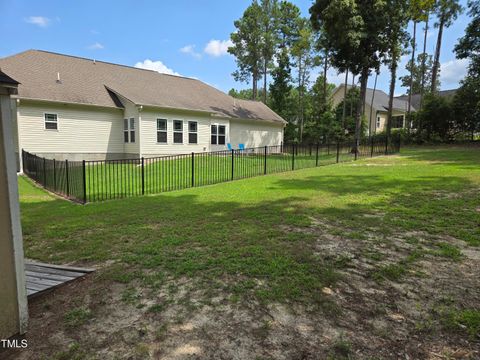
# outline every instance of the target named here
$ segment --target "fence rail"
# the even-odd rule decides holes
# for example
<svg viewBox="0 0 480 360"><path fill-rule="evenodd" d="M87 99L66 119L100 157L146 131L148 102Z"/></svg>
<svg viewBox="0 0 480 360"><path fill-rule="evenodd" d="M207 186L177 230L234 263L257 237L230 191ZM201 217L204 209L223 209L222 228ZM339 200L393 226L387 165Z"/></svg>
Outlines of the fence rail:
<svg viewBox="0 0 480 360"><path fill-rule="evenodd" d="M286 145L268 146L238 150L226 150L211 152L175 155L147 158L108 160L61 161L53 159L46 159L22 150L23 170L26 175L50 191L80 203L94 202L184 189L274 173L289 171L320 166L398 152L400 147L399 141L386 142L382 140L368 139L361 143L356 152L352 143L343 143L300 145Z"/></svg>

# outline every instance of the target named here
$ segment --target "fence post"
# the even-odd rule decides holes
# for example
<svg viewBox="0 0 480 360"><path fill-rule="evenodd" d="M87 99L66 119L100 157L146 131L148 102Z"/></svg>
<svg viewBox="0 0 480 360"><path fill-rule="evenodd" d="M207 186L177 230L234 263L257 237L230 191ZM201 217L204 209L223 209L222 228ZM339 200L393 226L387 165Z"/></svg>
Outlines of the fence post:
<svg viewBox="0 0 480 360"><path fill-rule="evenodd" d="M264 151L264 175L268 174L267 173L267 146L265 146Z"/></svg>
<svg viewBox="0 0 480 360"><path fill-rule="evenodd" d="M234 149L232 149L231 152L231 179L233 182L234 178Z"/></svg>
<svg viewBox="0 0 480 360"><path fill-rule="evenodd" d="M374 139L375 138L371 137L371 157L373 157L374 147Z"/></svg>
<svg viewBox="0 0 480 360"><path fill-rule="evenodd" d="M46 187L46 158L43 158L43 185L45 189Z"/></svg>
<svg viewBox="0 0 480 360"><path fill-rule="evenodd" d="M388 155L388 142L389 138L387 134L385 142L385 155Z"/></svg>
<svg viewBox="0 0 480 360"><path fill-rule="evenodd" d="M354 160L356 161L358 157L358 155L360 144L358 143L356 143L355 149Z"/></svg>
<svg viewBox="0 0 480 360"><path fill-rule="evenodd" d="M318 166L319 154L319 145L317 142L316 149L316 166Z"/></svg>
<svg viewBox="0 0 480 360"><path fill-rule="evenodd" d="M68 159L65 160L66 176L66 194L68 198L70 194L69 181L68 160Z"/></svg>
<svg viewBox="0 0 480 360"><path fill-rule="evenodd" d="M339 159L340 145L339 141L337 141L336 157L336 163L339 163Z"/></svg>
<svg viewBox="0 0 480 360"><path fill-rule="evenodd" d="M142 195L146 194L145 193L145 179L144 162L144 157L142 157L141 160L141 164L142 176L141 180L142 190Z"/></svg>
<svg viewBox="0 0 480 360"><path fill-rule="evenodd" d="M295 168L295 144L292 144L292 170L296 169Z"/></svg>
<svg viewBox="0 0 480 360"><path fill-rule="evenodd" d="M56 190L56 161L57 160L53 159L53 187L55 193Z"/></svg>
<svg viewBox="0 0 480 360"><path fill-rule="evenodd" d="M83 195L84 205L87 201L86 182L86 161L84 160L82 161L83 173Z"/></svg>
<svg viewBox="0 0 480 360"><path fill-rule="evenodd" d="M191 154L191 169L192 167L191 176L191 186L194 187L195 183L195 178L194 174L195 168L195 154L193 151Z"/></svg>

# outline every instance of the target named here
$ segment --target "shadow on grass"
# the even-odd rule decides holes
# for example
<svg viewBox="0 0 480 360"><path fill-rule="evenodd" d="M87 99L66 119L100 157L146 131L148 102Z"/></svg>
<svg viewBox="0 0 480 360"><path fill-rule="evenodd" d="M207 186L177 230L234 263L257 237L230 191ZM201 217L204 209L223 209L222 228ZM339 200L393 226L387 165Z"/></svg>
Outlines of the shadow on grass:
<svg viewBox="0 0 480 360"><path fill-rule="evenodd" d="M28 192L28 202L22 202L22 222L27 256L45 261L85 263L91 265L110 264L105 273L113 280L125 282L137 280L154 287L163 283L167 277L197 279L207 287L224 288L233 293L278 301L322 301L321 288L335 283L338 278L336 259L327 259L315 252L319 234L306 231L294 231L311 225L312 217L335 224L340 231L348 230L362 233L376 226L384 234L414 230L436 235L450 235L469 242L473 245L480 243L480 231L478 226L477 199L466 192L475 187L468 179L455 176L410 176L368 174L364 173L355 175L335 175L313 176L291 180L282 176L252 180L248 183L228 183L202 189L99 203L82 206L51 198L46 202L44 192L39 190ZM364 215L380 212L381 218L371 218ZM449 196L459 189L463 189L456 196ZM40 201L31 202L37 194Z"/></svg>

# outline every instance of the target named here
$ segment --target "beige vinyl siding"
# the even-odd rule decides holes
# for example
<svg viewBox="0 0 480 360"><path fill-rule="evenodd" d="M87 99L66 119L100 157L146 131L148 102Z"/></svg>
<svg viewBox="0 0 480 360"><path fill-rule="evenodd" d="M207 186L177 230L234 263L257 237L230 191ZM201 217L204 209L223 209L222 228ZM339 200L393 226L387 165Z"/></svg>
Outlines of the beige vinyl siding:
<svg viewBox="0 0 480 360"><path fill-rule="evenodd" d="M230 122L230 142L234 148L238 148L238 144L243 143L247 147L271 146L276 145L280 145L283 141L283 125L279 124L256 121L240 120L232 120Z"/></svg>
<svg viewBox="0 0 480 360"><path fill-rule="evenodd" d="M141 111L141 152L143 156L149 156L173 154L184 154L194 152L199 152L210 151L210 126L212 121L209 115L200 113L194 114L180 111L176 112L158 111L149 109ZM167 143L157 143L157 119L167 119ZM179 120L183 121L183 144L175 144L173 138L173 120ZM188 144L188 121L197 121L197 144ZM228 125L228 121L222 121L222 124Z"/></svg>
<svg viewBox="0 0 480 360"><path fill-rule="evenodd" d="M122 96L117 94L119 98L124 106L124 109L121 122L121 130L119 134L121 136L122 146L122 151L126 154L131 154L135 157L140 157L140 132L139 130L141 126L140 123L141 119L140 118L141 114L139 112L137 107L134 103ZM128 142L130 143L124 143L124 119L128 119L129 127L131 118L135 118L135 143Z"/></svg>
<svg viewBox="0 0 480 360"><path fill-rule="evenodd" d="M97 107L62 104L55 104L39 102L28 102L22 99L18 107L19 146L30 152L37 153L124 153L123 138L123 110ZM57 114L58 130L45 130L44 113Z"/></svg>

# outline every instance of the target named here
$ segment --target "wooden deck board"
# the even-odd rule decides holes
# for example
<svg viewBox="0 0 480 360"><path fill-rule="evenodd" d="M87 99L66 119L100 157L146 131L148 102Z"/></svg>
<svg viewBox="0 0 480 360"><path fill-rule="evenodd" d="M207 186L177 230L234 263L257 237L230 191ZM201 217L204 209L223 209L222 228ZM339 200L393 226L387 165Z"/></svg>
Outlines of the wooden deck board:
<svg viewBox="0 0 480 360"><path fill-rule="evenodd" d="M34 262L26 260L25 264L26 274L26 284L28 297L33 297L45 291L50 290L74 280L82 277L95 270L93 269L54 265Z"/></svg>

